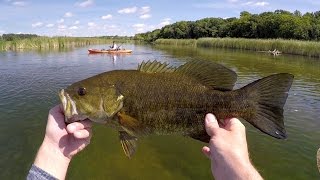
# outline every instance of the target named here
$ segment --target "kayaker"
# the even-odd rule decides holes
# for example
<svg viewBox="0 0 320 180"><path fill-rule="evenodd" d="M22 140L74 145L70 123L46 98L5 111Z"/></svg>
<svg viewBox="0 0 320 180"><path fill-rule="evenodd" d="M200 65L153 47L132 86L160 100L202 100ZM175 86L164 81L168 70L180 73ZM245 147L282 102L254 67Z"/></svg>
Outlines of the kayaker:
<svg viewBox="0 0 320 180"><path fill-rule="evenodd" d="M109 47L113 50L118 50L118 46L117 45L115 42L114 40L112 46Z"/></svg>

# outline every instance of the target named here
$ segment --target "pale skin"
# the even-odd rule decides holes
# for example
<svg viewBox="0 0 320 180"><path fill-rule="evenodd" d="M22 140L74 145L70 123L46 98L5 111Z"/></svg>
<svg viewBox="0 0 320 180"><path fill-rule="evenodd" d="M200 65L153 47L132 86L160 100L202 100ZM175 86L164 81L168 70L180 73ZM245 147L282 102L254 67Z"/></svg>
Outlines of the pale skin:
<svg viewBox="0 0 320 180"><path fill-rule="evenodd" d="M202 150L205 155L211 160L211 170L216 180L231 180L235 179L242 180L258 180L263 179L258 172L251 163L249 157L246 138L245 129L244 125L236 118L226 119L223 124L219 124L214 115L212 114L207 114L205 118L205 124L206 130L208 134L211 138L208 146L204 146Z"/></svg>
<svg viewBox="0 0 320 180"><path fill-rule="evenodd" d="M46 129L45 136L36 156L34 163L36 166L42 169L58 179L65 179L68 167L72 157L85 148L90 142L92 132L91 131L91 121L85 120L80 122L76 122L66 125L64 121L64 116L61 105L57 105L49 111L48 119Z"/></svg>
<svg viewBox="0 0 320 180"><path fill-rule="evenodd" d="M226 180L231 179L256 179L263 179L250 162L247 145L245 132L245 128L239 120L234 118L225 120L224 125L219 125L213 114L207 114L205 121L206 130L211 139L208 146L204 146L202 150L205 155L211 160L211 170L216 180L222 179ZM68 167L72 157L85 148L89 144L92 135L91 126L92 125L91 121L87 120L76 122L66 125L64 121L64 116L61 105L57 105L49 111L49 112L45 135L43 142L39 149L33 164L59 179L65 179Z"/></svg>

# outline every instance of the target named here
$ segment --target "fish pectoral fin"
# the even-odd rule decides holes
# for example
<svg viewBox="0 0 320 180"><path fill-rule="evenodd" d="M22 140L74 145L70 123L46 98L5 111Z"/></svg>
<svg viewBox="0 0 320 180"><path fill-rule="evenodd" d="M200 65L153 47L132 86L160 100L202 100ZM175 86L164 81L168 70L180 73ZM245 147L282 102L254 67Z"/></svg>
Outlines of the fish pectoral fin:
<svg viewBox="0 0 320 180"><path fill-rule="evenodd" d="M136 136L143 135L147 134L147 129L136 119L128 115L127 115L123 112L118 112L117 114L119 121L119 123L125 131L131 135Z"/></svg>
<svg viewBox="0 0 320 180"><path fill-rule="evenodd" d="M200 82L205 86L209 87L216 90L227 91L232 90L234 86L237 79L237 74L233 71L227 68L222 65L215 63L211 61L197 60L192 60L181 66L177 68L175 72L181 73L193 78L194 78Z"/></svg>
<svg viewBox="0 0 320 180"><path fill-rule="evenodd" d="M119 131L119 134L120 142L125 154L128 158L131 158L135 152L137 147L137 137L129 135L126 131Z"/></svg>

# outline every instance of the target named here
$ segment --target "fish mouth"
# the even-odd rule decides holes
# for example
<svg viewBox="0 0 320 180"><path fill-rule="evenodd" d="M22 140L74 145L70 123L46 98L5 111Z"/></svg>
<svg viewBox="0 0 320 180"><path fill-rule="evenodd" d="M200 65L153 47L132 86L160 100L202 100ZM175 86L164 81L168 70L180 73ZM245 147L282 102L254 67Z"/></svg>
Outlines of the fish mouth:
<svg viewBox="0 0 320 180"><path fill-rule="evenodd" d="M82 115L79 115L76 104L71 98L67 92L66 93L64 89L61 89L59 93L60 100L62 104L65 117L65 122L67 123L71 123L77 121L81 121L87 119L87 117Z"/></svg>

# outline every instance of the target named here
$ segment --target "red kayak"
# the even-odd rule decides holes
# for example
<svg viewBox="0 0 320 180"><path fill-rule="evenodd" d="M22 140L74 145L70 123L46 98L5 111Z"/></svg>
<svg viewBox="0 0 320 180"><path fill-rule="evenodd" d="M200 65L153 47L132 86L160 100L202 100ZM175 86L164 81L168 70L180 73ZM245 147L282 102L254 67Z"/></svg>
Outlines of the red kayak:
<svg viewBox="0 0 320 180"><path fill-rule="evenodd" d="M117 50L107 49L108 50L101 49L103 50L95 49L88 49L89 53L132 53L132 50L128 50L124 49Z"/></svg>

